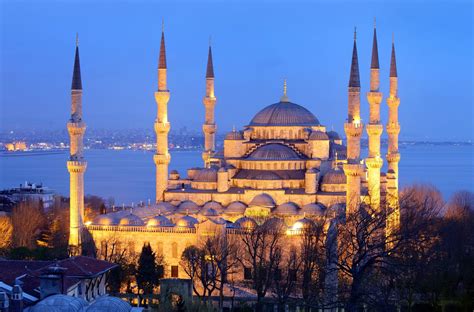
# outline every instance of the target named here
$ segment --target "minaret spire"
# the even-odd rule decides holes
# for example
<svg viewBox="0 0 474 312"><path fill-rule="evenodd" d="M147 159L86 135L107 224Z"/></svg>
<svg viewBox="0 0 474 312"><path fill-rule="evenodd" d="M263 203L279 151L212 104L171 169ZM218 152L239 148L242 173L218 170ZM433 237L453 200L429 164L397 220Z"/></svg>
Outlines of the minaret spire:
<svg viewBox="0 0 474 312"><path fill-rule="evenodd" d="M170 124L168 121L168 116L167 109L170 96L170 93L167 87L167 71L166 54L164 32L164 21L162 27L158 67L158 89L154 94L157 105L157 117L154 125L157 142L156 144L157 148L154 156L154 160L156 167L156 202L163 201L164 199L164 194L168 186L168 167L170 160L170 156L168 148L168 134L170 130Z"/></svg>
<svg viewBox="0 0 474 312"><path fill-rule="evenodd" d="M395 51L395 46L393 40L392 42L391 58L390 69L390 77L398 77L397 74L396 58Z"/></svg>
<svg viewBox="0 0 474 312"><path fill-rule="evenodd" d="M360 78L359 71L358 58L356 40L356 28L354 31L354 40L352 56L351 68L350 72L349 87L360 87Z"/></svg>
<svg viewBox="0 0 474 312"><path fill-rule="evenodd" d="M215 135L216 131L215 114L215 105L217 100L215 96L214 89L215 85L214 84L214 73L212 53L211 40L209 39L208 57L207 61L206 74L206 93L203 99L203 103L205 107L205 121L203 125L204 140L204 150L202 156L204 163L204 167L209 167L210 165L211 159L215 151Z"/></svg>
<svg viewBox="0 0 474 312"><path fill-rule="evenodd" d="M375 22L374 23L374 28L373 41L372 50L371 65L371 69L379 69L379 64L378 49L377 38Z"/></svg>
<svg viewBox="0 0 474 312"><path fill-rule="evenodd" d="M78 37L76 34L76 41L75 56L71 89L71 116L67 126L68 131L70 138L70 156L67 162L67 166L70 176L70 223L69 246L69 251L71 255L77 255L81 253L82 233L84 226L84 174L88 163L84 160L83 149L83 137L86 129L86 125L83 121L82 110L82 86L79 53Z"/></svg>

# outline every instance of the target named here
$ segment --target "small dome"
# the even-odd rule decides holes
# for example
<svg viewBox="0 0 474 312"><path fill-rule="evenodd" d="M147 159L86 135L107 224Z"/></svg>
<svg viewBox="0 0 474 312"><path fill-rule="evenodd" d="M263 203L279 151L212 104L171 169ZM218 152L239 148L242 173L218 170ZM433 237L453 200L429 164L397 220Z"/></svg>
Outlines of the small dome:
<svg viewBox="0 0 474 312"><path fill-rule="evenodd" d="M236 214L243 214L248 206L239 201L236 201L231 203L226 207L225 212L225 213Z"/></svg>
<svg viewBox="0 0 474 312"><path fill-rule="evenodd" d="M252 160L301 160L302 158L291 148L283 144L277 143L270 143L259 147L248 156L247 159Z"/></svg>
<svg viewBox="0 0 474 312"><path fill-rule="evenodd" d="M327 131L327 136L328 136L330 140L341 140L341 139L338 133L334 131L329 131L328 133Z"/></svg>
<svg viewBox="0 0 474 312"><path fill-rule="evenodd" d="M239 131L233 131L226 134L225 140L244 140L244 138L241 132Z"/></svg>
<svg viewBox="0 0 474 312"><path fill-rule="evenodd" d="M200 208L197 204L192 201L188 200L186 200L179 204L177 211L177 213L186 214L196 214L199 212Z"/></svg>
<svg viewBox="0 0 474 312"><path fill-rule="evenodd" d="M172 170L171 169L170 174L178 174L180 173L176 170Z"/></svg>
<svg viewBox="0 0 474 312"><path fill-rule="evenodd" d="M336 168L331 170L324 175L322 179L322 183L325 184L346 184L346 175L345 175L343 170L337 167Z"/></svg>
<svg viewBox="0 0 474 312"><path fill-rule="evenodd" d="M144 224L144 223L141 218L131 213L121 218L119 224L121 226L143 226Z"/></svg>
<svg viewBox="0 0 474 312"><path fill-rule="evenodd" d="M175 206L168 202L160 202L154 206L155 208L156 209L163 214L165 213L169 213L173 212L176 208Z"/></svg>
<svg viewBox="0 0 474 312"><path fill-rule="evenodd" d="M203 210L208 209L212 209L216 211L217 213L221 213L223 210L223 206L219 203L215 201L209 201L204 204L202 209L201 210L201 214Z"/></svg>
<svg viewBox="0 0 474 312"><path fill-rule="evenodd" d="M222 168L219 168L218 172L226 172L227 171L225 167L220 167Z"/></svg>
<svg viewBox="0 0 474 312"><path fill-rule="evenodd" d="M183 227L194 228L195 224L199 223L198 222L198 220L188 215L182 217L176 222L176 226L181 227Z"/></svg>
<svg viewBox="0 0 474 312"><path fill-rule="evenodd" d="M327 134L321 131L314 131L310 134L309 139L310 140L329 140L329 138Z"/></svg>
<svg viewBox="0 0 474 312"><path fill-rule="evenodd" d="M111 215L107 214L103 214L98 216L91 222L96 225L102 225L106 226L111 225L115 225L118 223L116 219Z"/></svg>
<svg viewBox="0 0 474 312"><path fill-rule="evenodd" d="M95 301L87 308L86 312L127 312L131 311L131 305L127 302L116 297L104 296Z"/></svg>
<svg viewBox="0 0 474 312"><path fill-rule="evenodd" d="M256 221L251 218L247 217L242 217L235 221L235 225L240 228L245 229L254 229L257 225Z"/></svg>
<svg viewBox="0 0 474 312"><path fill-rule="evenodd" d="M217 169L215 168L204 168L197 172L193 180L193 181L198 182L216 182L217 180Z"/></svg>
<svg viewBox="0 0 474 312"><path fill-rule="evenodd" d="M310 126L319 125L319 122L315 116L307 109L297 104L289 102L280 102L268 106L259 111L250 122L250 126Z"/></svg>
<svg viewBox="0 0 474 312"><path fill-rule="evenodd" d="M309 203L311 204L304 205L301 210L301 213L306 216L315 217L320 217L324 216L325 210L324 206L318 203Z"/></svg>
<svg viewBox="0 0 474 312"><path fill-rule="evenodd" d="M305 218L304 218L295 222L292 227L293 230L299 230L308 229L314 226L315 226L315 224L312 220Z"/></svg>
<svg viewBox="0 0 474 312"><path fill-rule="evenodd" d="M249 205L252 206L259 206L269 208L273 208L275 207L275 203L272 197L269 195L265 193L263 193L258 195L253 198Z"/></svg>
<svg viewBox="0 0 474 312"><path fill-rule="evenodd" d="M202 208L199 214L203 216L210 217L218 216L219 214L215 209L211 208Z"/></svg>
<svg viewBox="0 0 474 312"><path fill-rule="evenodd" d="M268 219L261 225L265 227L269 227L273 229L282 229L287 227L283 220L281 218L273 217Z"/></svg>
<svg viewBox="0 0 474 312"><path fill-rule="evenodd" d="M298 214L298 207L295 203L289 202L288 202L277 206L277 207L272 213L276 215L289 216Z"/></svg>
<svg viewBox="0 0 474 312"><path fill-rule="evenodd" d="M87 305L86 301L80 298L61 294L55 294L57 295L52 295L45 298L39 302L30 309L31 312L82 312Z"/></svg>
<svg viewBox="0 0 474 312"><path fill-rule="evenodd" d="M156 216L148 220L147 225L147 226L154 227L173 226L172 222L166 217L161 215L157 216Z"/></svg>

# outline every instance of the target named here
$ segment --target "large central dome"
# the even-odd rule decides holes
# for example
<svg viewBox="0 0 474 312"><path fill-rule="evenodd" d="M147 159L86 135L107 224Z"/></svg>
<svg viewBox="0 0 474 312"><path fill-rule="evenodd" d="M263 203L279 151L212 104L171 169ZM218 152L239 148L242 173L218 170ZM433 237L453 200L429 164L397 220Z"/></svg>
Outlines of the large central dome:
<svg viewBox="0 0 474 312"><path fill-rule="evenodd" d="M266 107L256 114L249 124L251 126L315 126L320 124L317 118L307 109L297 104L289 102L280 102L273 104Z"/></svg>

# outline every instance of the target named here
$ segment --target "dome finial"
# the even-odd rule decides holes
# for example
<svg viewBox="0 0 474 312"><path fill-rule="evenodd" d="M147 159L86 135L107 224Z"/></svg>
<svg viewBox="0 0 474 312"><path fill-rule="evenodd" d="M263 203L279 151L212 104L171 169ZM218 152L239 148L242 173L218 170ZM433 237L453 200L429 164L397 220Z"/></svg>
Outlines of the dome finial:
<svg viewBox="0 0 474 312"><path fill-rule="evenodd" d="M289 100L287 96L287 80L285 79L284 78L283 94L283 95L280 100L280 102L289 102Z"/></svg>
<svg viewBox="0 0 474 312"><path fill-rule="evenodd" d="M79 36L77 31L76 36L76 47L80 46L79 45Z"/></svg>

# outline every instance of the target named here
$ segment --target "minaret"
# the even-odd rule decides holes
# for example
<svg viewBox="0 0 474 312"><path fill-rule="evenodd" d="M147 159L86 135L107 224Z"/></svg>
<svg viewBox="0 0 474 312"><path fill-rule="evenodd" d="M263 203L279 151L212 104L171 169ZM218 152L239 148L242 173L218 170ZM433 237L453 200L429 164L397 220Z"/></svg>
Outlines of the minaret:
<svg viewBox="0 0 474 312"><path fill-rule="evenodd" d="M347 121L344 125L347 141L347 162L343 167L347 178L346 187L346 215L356 211L357 211L360 200L360 181L363 170L360 161L360 142L363 126L360 116L360 83L356 39L356 31L354 31L354 41L350 74L350 77L348 87L348 117Z"/></svg>
<svg viewBox="0 0 474 312"><path fill-rule="evenodd" d="M205 138L204 146L204 150L202 156L204 162L204 166L207 167L210 165L210 158L214 154L215 150L215 135L216 131L215 116L215 110L216 98L214 92L214 74L212 56L212 51L211 46L209 43L208 58L207 62L206 79L206 94L203 99L203 103L205 107L205 121L203 125L204 138Z"/></svg>
<svg viewBox="0 0 474 312"><path fill-rule="evenodd" d="M171 94L167 88L167 70L165 44L164 33L164 26L162 32L159 58L158 73L158 90L154 93L157 106L157 117L154 124L157 142L156 144L157 148L154 160L156 167L156 202L164 201L164 193L168 185L168 167L170 160L170 155L168 149L168 134L170 130L170 125L168 121L167 105Z"/></svg>
<svg viewBox="0 0 474 312"><path fill-rule="evenodd" d="M369 154L366 160L366 164L368 172L368 190L371 207L374 209L380 209L380 171L383 164L383 160L380 156L380 138L383 131L383 127L380 121L380 106L382 99L382 94L379 90L379 65L377 41L376 28L374 22L374 29L372 55L370 73L370 92L367 93L367 98L370 108L369 119L369 123L366 127L367 133L369 137Z"/></svg>
<svg viewBox="0 0 474 312"><path fill-rule="evenodd" d="M70 223L69 246L71 255L77 255L81 253L81 239L83 226L84 208L84 174L86 170L87 164L84 158L83 151L83 137L85 132L86 126L82 119L82 86L79 55L78 36L76 42L75 58L74 67L71 90L71 117L67 125L68 130L70 137L70 157L67 166L70 176Z"/></svg>
<svg viewBox="0 0 474 312"><path fill-rule="evenodd" d="M400 126L398 120L398 108L400 101L397 95L398 91L398 77L397 73L395 51L394 42L392 42L392 46L390 70L390 88L389 97L387 98L387 102L389 109L389 119L387 124L388 142L388 152L386 156L388 164L387 181L387 192L389 205L394 208L398 206L398 173L399 175L398 165L400 158L398 147L398 137L400 130Z"/></svg>

